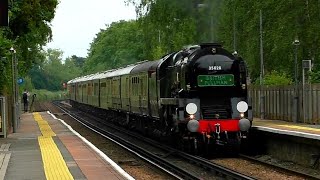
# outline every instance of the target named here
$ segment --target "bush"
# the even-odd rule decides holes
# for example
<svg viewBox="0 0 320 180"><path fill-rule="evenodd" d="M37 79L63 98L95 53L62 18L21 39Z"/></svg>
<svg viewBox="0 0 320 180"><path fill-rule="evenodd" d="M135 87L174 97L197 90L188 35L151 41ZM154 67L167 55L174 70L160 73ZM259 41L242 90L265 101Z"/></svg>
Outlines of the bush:
<svg viewBox="0 0 320 180"><path fill-rule="evenodd" d="M316 71L318 72L310 72L311 83L320 83L320 71Z"/></svg>
<svg viewBox="0 0 320 180"><path fill-rule="evenodd" d="M265 75L263 84L266 85L288 85L292 84L293 81L292 80L286 73L280 73L276 71L272 71L271 73ZM258 80L253 84L258 85L260 84L260 81Z"/></svg>
<svg viewBox="0 0 320 180"><path fill-rule="evenodd" d="M48 101L57 100L61 100L66 98L64 94L67 92L61 91L52 92L47 90L42 89L40 90L32 90L32 92L30 92L30 98L32 98L32 95L35 94L36 94L36 100L39 101Z"/></svg>

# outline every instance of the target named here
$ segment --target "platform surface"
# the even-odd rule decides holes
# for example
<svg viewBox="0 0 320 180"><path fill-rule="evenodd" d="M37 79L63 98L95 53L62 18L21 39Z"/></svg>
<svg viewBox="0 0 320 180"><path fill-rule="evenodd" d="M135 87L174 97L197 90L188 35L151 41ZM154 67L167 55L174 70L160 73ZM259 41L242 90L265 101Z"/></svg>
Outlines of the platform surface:
<svg viewBox="0 0 320 180"><path fill-rule="evenodd" d="M29 180L62 179L74 179L78 180L93 179L113 179L111 180L134 179L118 166L104 155L100 155L101 152L97 152L93 145L87 142L77 135L62 121L56 118L48 112L41 112L39 113L25 113L21 115L20 125L16 133L9 134L7 138L0 138L0 180Z"/></svg>
<svg viewBox="0 0 320 180"><path fill-rule="evenodd" d="M271 120L255 118L253 120L253 128L264 131L266 131L274 133L284 134L289 135L296 136L313 139L320 140L320 125L315 125L299 123L288 122L279 120Z"/></svg>

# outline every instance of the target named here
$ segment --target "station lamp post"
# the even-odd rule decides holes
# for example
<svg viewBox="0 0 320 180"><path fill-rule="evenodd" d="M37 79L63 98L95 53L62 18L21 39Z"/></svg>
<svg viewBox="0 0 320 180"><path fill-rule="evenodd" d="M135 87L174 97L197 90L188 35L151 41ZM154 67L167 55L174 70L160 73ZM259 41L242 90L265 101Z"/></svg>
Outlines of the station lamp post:
<svg viewBox="0 0 320 180"><path fill-rule="evenodd" d="M295 53L294 68L295 66L294 73L295 80L294 81L295 85L294 90L294 99L293 106L294 104L293 111L293 122L298 122L299 113L298 102L299 101L298 96L298 66L297 57L298 51L298 47L300 44L300 42L298 38L296 37L293 43L293 44L295 47Z"/></svg>
<svg viewBox="0 0 320 180"><path fill-rule="evenodd" d="M17 132L16 131L17 125L17 109L16 105L17 99L17 94L16 75L16 63L15 59L16 51L12 46L10 49L10 51L12 56L11 57L12 75L12 121L13 133Z"/></svg>

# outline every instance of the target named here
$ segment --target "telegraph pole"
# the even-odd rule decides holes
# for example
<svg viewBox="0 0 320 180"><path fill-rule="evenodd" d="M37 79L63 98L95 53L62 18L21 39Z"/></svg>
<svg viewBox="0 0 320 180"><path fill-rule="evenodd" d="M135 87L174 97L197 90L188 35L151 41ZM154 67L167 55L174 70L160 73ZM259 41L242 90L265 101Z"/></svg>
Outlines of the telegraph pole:
<svg viewBox="0 0 320 180"><path fill-rule="evenodd" d="M17 100L16 83L16 76L15 71L16 73L16 67L15 56L16 50L12 47L11 46L10 50L12 57L11 56L12 73L12 121L13 133L17 132L16 131L17 125L17 113L16 104Z"/></svg>
<svg viewBox="0 0 320 180"><path fill-rule="evenodd" d="M236 50L236 23L235 20L236 22L235 17L235 3L233 3L233 48L235 52Z"/></svg>
<svg viewBox="0 0 320 180"><path fill-rule="evenodd" d="M263 88L262 88L264 84L264 67L263 50L263 30L262 21L263 23L262 16L262 10L260 10L260 95L260 118L263 119L265 118L264 113L264 99Z"/></svg>
<svg viewBox="0 0 320 180"><path fill-rule="evenodd" d="M298 56L297 58L298 52L298 46L300 45L300 41L299 40L297 36L292 44L295 46L295 57L294 61L295 65L294 67L295 85L294 92L293 109L293 122L296 123L298 122L298 119L300 115L298 104L299 100L298 87L298 61L297 63Z"/></svg>

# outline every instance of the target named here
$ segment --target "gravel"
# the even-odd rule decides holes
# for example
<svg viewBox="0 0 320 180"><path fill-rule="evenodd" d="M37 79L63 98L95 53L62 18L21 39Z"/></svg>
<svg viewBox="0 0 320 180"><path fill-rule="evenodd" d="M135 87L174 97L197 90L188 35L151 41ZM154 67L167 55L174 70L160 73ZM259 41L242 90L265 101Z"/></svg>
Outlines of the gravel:
<svg viewBox="0 0 320 180"><path fill-rule="evenodd" d="M87 139L119 165L128 173L136 179L149 179L174 179L171 177L164 173L160 170L149 164L127 151L112 142L97 134L93 133L81 124L66 115L61 114L60 109L50 103L45 103L52 113L57 113L56 116L61 119L62 119L68 124L75 130ZM212 159L211 161L244 174L252 176L254 178L265 180L272 180L276 179L287 180L299 180L304 178L295 176L279 171L278 169L263 165L254 162L239 158L223 158L219 159ZM259 159L268 162L289 168L302 170L303 172L307 172L316 175L320 173L309 168L304 168L294 164L273 159L268 156L260 156ZM40 104L37 104L35 108L43 111L47 109L47 108Z"/></svg>
<svg viewBox="0 0 320 180"><path fill-rule="evenodd" d="M136 179L147 180L153 179L162 180L173 179L172 177L166 174L160 170L149 164L145 162L131 153L125 150L116 144L109 140L93 132L82 125L73 119L66 115L60 114L61 110L50 103L44 103L56 117L64 120L68 124L76 131L79 133L104 153L121 167L129 174ZM47 108L41 105L35 109L39 108L41 110L46 110Z"/></svg>

